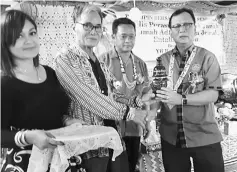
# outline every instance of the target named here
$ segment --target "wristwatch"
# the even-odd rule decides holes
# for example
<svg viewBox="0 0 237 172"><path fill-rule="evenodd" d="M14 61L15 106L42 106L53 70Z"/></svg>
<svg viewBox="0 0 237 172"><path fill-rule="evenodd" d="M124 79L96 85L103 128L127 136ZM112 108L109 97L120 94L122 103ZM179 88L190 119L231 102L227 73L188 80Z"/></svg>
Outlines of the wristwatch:
<svg viewBox="0 0 237 172"><path fill-rule="evenodd" d="M186 95L183 95L182 93L182 105L187 105L187 100Z"/></svg>

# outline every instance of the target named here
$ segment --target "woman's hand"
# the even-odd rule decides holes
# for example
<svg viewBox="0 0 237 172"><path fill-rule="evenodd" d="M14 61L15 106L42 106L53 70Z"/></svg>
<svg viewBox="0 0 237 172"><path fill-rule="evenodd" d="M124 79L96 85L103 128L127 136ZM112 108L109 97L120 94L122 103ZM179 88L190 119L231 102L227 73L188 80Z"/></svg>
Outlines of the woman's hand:
<svg viewBox="0 0 237 172"><path fill-rule="evenodd" d="M36 146L41 150L48 148L55 148L59 145L64 145L64 143L60 141L57 141L53 138L55 138L51 133L43 130L30 130L25 133L25 139L27 143L32 144Z"/></svg>

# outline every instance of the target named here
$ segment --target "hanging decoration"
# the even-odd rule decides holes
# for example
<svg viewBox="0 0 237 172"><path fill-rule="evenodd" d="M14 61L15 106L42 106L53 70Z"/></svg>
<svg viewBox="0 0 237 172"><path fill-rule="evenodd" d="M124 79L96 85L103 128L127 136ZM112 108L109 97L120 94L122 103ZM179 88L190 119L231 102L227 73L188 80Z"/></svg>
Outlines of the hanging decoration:
<svg viewBox="0 0 237 172"><path fill-rule="evenodd" d="M131 9L129 13L129 18L134 21L138 21L141 17L142 16L142 12L136 7L135 2L137 0L134 0L133 3L134 3L134 7L132 8Z"/></svg>
<svg viewBox="0 0 237 172"><path fill-rule="evenodd" d="M20 2L13 2L10 7L6 8L6 10L10 10L13 9L22 11L29 15L33 20L37 20L36 19L38 15L38 10L35 3L32 1L24 1Z"/></svg>
<svg viewBox="0 0 237 172"><path fill-rule="evenodd" d="M32 1L26 1L28 2L24 2L20 3L21 10L23 11L33 18L33 21L34 19L35 21L38 16L38 10L36 4Z"/></svg>
<svg viewBox="0 0 237 172"><path fill-rule="evenodd" d="M219 24L223 25L223 21L226 17L225 14L219 14L216 16L216 20L217 20Z"/></svg>
<svg viewBox="0 0 237 172"><path fill-rule="evenodd" d="M214 2L208 1L167 1L159 0L161 1L154 0L151 0L147 1L136 1L136 7L140 9L142 11L158 11L163 9L168 10L175 10L175 9L184 7L192 9L194 12L198 13L216 15L216 14L233 13L236 15L237 7L237 3L232 3L234 4L226 6L215 4ZM133 8L134 6L134 2L125 0L121 0L119 4L111 8L116 9L114 10L119 9L119 11L127 11Z"/></svg>

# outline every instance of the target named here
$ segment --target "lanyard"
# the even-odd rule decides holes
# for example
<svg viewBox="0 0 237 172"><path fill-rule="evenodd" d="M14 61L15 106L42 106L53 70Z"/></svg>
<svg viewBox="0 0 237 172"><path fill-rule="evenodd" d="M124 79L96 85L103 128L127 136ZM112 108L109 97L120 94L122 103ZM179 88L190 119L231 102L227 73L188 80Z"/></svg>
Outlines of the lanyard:
<svg viewBox="0 0 237 172"><path fill-rule="evenodd" d="M176 92L178 88L182 82L189 69L190 66L196 54L196 49L198 48L194 47L190 56L188 60L185 64L185 66L175 85L174 87L173 80L173 72L174 64L174 60L175 58L173 53L171 56L169 67L168 84L167 84L168 86L167 87L172 89ZM174 106L169 104L167 105L171 108L170 109Z"/></svg>

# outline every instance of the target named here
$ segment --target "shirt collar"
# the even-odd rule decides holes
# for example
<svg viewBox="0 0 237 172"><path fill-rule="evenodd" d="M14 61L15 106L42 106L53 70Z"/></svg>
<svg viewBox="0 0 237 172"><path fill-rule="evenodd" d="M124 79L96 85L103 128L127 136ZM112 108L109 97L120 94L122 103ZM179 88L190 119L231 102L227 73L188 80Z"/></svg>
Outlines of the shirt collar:
<svg viewBox="0 0 237 172"><path fill-rule="evenodd" d="M114 46L111 52L111 56L109 57L114 58L118 58L118 55Z"/></svg>
<svg viewBox="0 0 237 172"><path fill-rule="evenodd" d="M75 54L82 56L85 58L88 58L86 59L90 60L90 58L88 54L77 44L72 44L72 46L70 46L70 47ZM98 60L97 57L96 60Z"/></svg>
<svg viewBox="0 0 237 172"><path fill-rule="evenodd" d="M187 50L187 51L185 52L187 56L188 58L191 54L194 47L194 44L192 44ZM180 53L176 45L175 47L172 51L172 54L176 56L174 57L179 56L181 57Z"/></svg>

